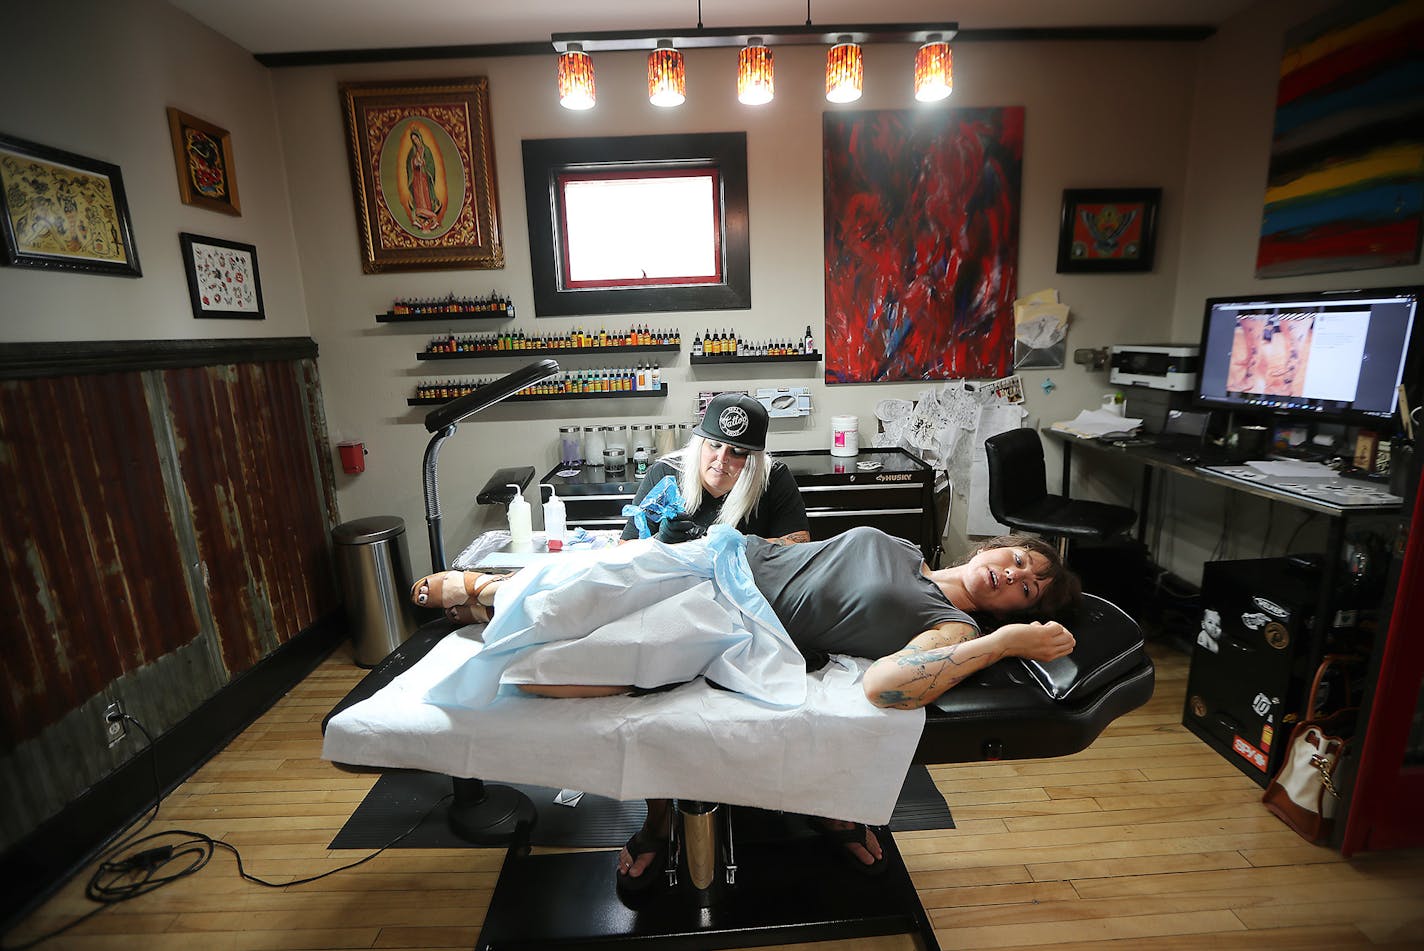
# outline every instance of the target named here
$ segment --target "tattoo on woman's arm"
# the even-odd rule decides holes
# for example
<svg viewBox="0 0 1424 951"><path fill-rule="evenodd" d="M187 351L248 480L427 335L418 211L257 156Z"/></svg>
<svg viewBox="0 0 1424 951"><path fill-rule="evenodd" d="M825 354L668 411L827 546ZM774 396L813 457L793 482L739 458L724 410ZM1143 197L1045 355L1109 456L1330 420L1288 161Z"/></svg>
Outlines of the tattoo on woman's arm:
<svg viewBox="0 0 1424 951"><path fill-rule="evenodd" d="M879 701L886 706L916 706L928 696L938 696L967 678L970 674L956 674L954 669L984 655L971 652L960 658L960 650L973 643L973 639L963 642L925 650L908 647L894 655L897 666L910 669L910 673L900 688L881 692ZM1004 657L1005 651L994 652L990 664Z"/></svg>

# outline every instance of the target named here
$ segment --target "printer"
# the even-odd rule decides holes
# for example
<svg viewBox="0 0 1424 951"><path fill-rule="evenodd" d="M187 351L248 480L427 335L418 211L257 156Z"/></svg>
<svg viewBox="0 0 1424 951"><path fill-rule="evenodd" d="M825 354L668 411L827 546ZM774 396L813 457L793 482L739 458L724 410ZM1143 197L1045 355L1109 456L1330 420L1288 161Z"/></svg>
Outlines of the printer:
<svg viewBox="0 0 1424 951"><path fill-rule="evenodd" d="M1162 344L1158 345L1121 345L1111 347L1109 381L1117 385L1133 385L1175 392L1189 392L1195 386L1199 362L1199 348L1195 345Z"/></svg>

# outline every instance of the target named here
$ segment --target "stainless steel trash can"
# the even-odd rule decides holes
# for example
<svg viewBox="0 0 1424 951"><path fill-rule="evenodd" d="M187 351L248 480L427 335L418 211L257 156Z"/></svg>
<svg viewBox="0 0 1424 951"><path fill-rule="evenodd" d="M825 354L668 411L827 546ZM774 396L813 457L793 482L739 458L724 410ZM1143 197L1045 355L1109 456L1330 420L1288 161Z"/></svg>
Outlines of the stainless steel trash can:
<svg viewBox="0 0 1424 951"><path fill-rule="evenodd" d="M392 516L374 516L341 523L332 532L337 567L351 633L355 663L363 667L374 667L414 632L418 624L414 607L408 599L412 581L403 519Z"/></svg>

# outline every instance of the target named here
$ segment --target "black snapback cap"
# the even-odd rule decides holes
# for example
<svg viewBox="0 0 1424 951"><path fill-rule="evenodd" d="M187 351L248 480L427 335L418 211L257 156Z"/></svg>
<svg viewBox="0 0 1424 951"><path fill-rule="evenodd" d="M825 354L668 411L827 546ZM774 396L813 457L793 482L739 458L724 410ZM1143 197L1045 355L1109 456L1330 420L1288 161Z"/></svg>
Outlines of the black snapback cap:
<svg viewBox="0 0 1424 951"><path fill-rule="evenodd" d="M713 398L709 403L701 422L694 431L705 438L747 450L760 451L765 449L770 414L759 401L744 393L723 393Z"/></svg>

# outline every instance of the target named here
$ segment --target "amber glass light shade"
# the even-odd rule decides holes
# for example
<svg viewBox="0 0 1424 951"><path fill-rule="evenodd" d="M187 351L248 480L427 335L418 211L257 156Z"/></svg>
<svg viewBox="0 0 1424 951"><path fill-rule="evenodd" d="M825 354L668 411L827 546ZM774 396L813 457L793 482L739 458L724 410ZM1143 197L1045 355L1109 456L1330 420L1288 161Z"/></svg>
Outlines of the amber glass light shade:
<svg viewBox="0 0 1424 951"><path fill-rule="evenodd" d="M648 90L650 103L662 107L672 107L682 104L686 97L685 67L683 54L672 47L670 40L658 40L658 47L648 55Z"/></svg>
<svg viewBox="0 0 1424 951"><path fill-rule="evenodd" d="M862 93L864 68L861 48L848 36L842 36L828 52L826 70L826 99L835 103L848 103L858 100Z"/></svg>
<svg viewBox="0 0 1424 951"><path fill-rule="evenodd" d="M591 57L583 51L580 44L570 43L566 51L559 56L557 74L560 106L573 110L585 110L593 108L596 102L594 69Z"/></svg>
<svg viewBox="0 0 1424 951"><path fill-rule="evenodd" d="M761 37L749 37L748 45L740 50L738 58L737 88L739 101L747 105L758 105L770 102L774 96L773 52L762 43Z"/></svg>
<svg viewBox="0 0 1424 951"><path fill-rule="evenodd" d="M952 55L949 45L932 34L929 41L919 48L915 57L914 80L915 99L922 102L932 102L947 98L953 91Z"/></svg>

